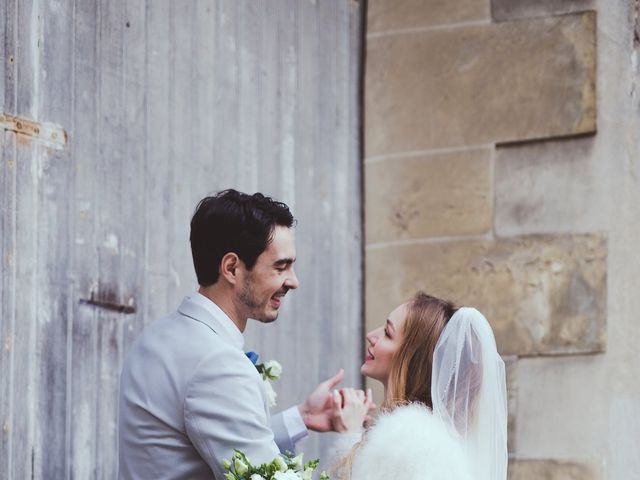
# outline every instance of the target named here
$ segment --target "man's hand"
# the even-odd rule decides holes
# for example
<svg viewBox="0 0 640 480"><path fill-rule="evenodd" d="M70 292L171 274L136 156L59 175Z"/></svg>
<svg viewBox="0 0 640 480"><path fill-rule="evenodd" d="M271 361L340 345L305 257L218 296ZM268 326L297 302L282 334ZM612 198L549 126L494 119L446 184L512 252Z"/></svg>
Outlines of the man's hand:
<svg viewBox="0 0 640 480"><path fill-rule="evenodd" d="M334 396L331 391L342 381L344 374L344 370L340 369L336 375L319 384L303 403L297 406L302 418L308 429L320 432L333 431L332 421L336 406Z"/></svg>

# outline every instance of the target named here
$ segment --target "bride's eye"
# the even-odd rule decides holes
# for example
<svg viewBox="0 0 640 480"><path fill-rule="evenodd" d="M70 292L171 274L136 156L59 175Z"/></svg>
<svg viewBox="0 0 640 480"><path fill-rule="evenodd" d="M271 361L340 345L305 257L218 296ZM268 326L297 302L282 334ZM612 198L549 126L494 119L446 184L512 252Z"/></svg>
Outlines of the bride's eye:
<svg viewBox="0 0 640 480"><path fill-rule="evenodd" d="M384 331L385 335L387 338L391 338L391 337L389 333L388 329L385 329Z"/></svg>

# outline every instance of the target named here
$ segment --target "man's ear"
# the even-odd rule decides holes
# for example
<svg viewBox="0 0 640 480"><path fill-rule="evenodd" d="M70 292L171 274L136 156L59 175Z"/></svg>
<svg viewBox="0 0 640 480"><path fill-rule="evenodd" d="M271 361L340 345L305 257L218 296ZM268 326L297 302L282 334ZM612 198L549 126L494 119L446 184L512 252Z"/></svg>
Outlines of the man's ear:
<svg viewBox="0 0 640 480"><path fill-rule="evenodd" d="M223 256L220 265L220 275L224 277L226 281L230 283L235 285L238 280L237 273L241 262L237 254L230 252Z"/></svg>

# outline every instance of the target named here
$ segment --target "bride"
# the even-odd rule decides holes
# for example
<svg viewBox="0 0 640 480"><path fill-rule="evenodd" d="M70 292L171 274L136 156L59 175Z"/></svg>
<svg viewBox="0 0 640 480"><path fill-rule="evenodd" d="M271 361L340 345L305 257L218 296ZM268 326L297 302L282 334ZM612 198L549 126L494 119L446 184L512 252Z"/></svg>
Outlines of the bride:
<svg viewBox="0 0 640 480"><path fill-rule="evenodd" d="M383 383L385 395L379 418L362 433L361 428L372 405L371 393L363 394L351 389L341 389L336 402L338 406L333 423L337 431L344 432L338 442L338 451L348 451L336 467L337 478L344 480L371 480L401 478L408 480L506 480L507 446L506 435L507 417L504 363L497 352L494 335L485 317L475 308L460 307L421 292L391 312L385 324L367 335L367 355L361 370L362 374Z"/></svg>

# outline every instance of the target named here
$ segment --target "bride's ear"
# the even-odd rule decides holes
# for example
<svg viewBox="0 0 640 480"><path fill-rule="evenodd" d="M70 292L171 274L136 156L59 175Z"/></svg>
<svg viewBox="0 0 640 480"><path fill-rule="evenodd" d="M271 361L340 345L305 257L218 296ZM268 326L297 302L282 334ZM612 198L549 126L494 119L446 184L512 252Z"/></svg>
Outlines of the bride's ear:
<svg viewBox="0 0 640 480"><path fill-rule="evenodd" d="M220 275L229 283L235 285L238 281L238 269L241 262L237 254L232 252L229 252L223 256L220 265Z"/></svg>

